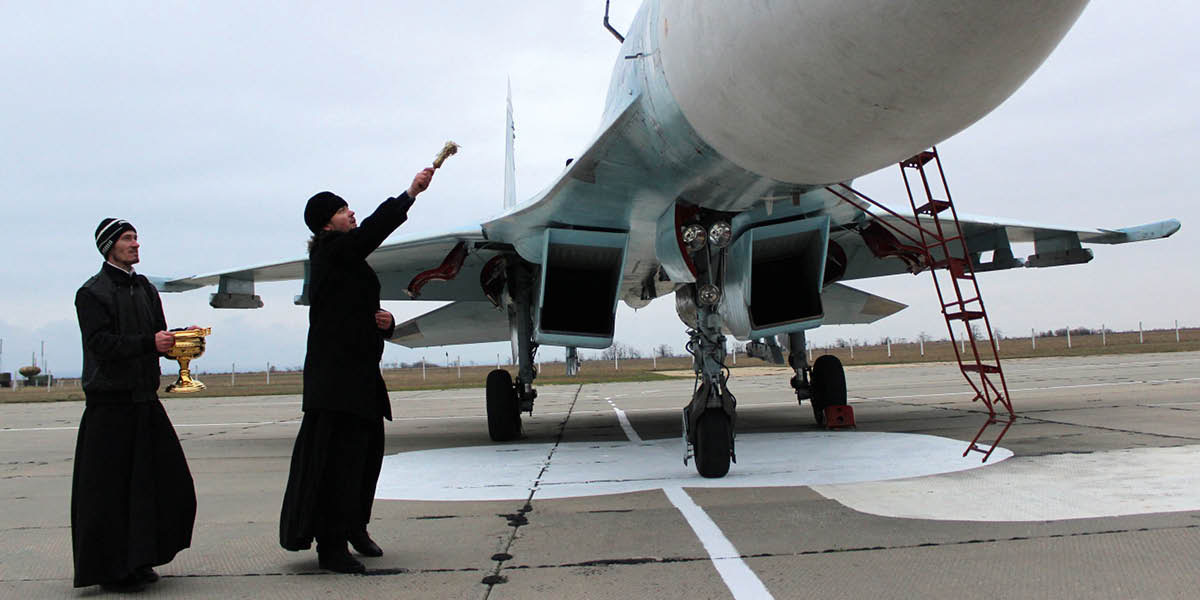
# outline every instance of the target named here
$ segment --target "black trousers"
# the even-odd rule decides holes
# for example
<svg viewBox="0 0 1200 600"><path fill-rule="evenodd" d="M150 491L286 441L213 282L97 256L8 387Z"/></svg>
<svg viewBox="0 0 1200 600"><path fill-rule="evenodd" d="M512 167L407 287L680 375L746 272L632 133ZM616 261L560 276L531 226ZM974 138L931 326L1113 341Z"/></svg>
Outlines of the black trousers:
<svg viewBox="0 0 1200 600"><path fill-rule="evenodd" d="M289 477L282 506L280 524L280 544L286 549L295 551L309 549L314 538L320 543L343 543L351 533L365 530L370 518L383 455L383 418L367 419L350 414L331 411L309 411L304 415L292 455Z"/></svg>
<svg viewBox="0 0 1200 600"><path fill-rule="evenodd" d="M80 422L75 453L71 501L71 528L74 565L74 587L81 587L120 580L139 567L161 565L171 561L179 551L190 546L196 510L196 498L193 481L178 437L161 403L156 399L149 402L118 404L88 404Z"/></svg>

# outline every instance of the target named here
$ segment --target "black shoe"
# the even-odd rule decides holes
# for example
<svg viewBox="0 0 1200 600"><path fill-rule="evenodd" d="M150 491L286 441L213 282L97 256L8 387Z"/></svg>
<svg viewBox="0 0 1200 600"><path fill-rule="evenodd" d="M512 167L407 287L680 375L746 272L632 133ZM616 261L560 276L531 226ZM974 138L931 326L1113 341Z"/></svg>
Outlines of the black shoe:
<svg viewBox="0 0 1200 600"><path fill-rule="evenodd" d="M144 566L134 570L134 575L140 578L145 583L154 583L159 581L160 577L151 566Z"/></svg>
<svg viewBox="0 0 1200 600"><path fill-rule="evenodd" d="M382 549L373 541L365 530L361 532L350 536L348 541L359 554L369 557L379 557L383 555Z"/></svg>
<svg viewBox="0 0 1200 600"><path fill-rule="evenodd" d="M318 545L317 550L320 568L340 573L361 574L366 572L365 566L359 561L349 554L344 543L330 547Z"/></svg>
<svg viewBox="0 0 1200 600"><path fill-rule="evenodd" d="M130 593L139 592L145 589L145 581L134 572L119 580L101 584L101 588L106 591L116 593Z"/></svg>

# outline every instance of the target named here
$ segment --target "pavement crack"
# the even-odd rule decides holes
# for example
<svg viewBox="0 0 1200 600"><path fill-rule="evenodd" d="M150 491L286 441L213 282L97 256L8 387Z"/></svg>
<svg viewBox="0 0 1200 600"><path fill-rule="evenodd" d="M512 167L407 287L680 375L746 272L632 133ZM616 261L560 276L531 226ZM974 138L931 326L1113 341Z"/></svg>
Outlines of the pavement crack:
<svg viewBox="0 0 1200 600"><path fill-rule="evenodd" d="M922 548L936 548L1066 538L1073 538L1134 533L1200 529L1200 524L1178 526L1111 529L1083 532L1039 535L1024 535L994 538L977 538L937 542L925 542L884 546L837 547L787 552L741 554L738 558L744 559L767 558L783 558L832 554L903 550ZM712 558L707 556L684 556L680 557L638 557L599 559L564 563L535 565L515 565L507 568L511 569L550 569L679 563L696 562L712 562Z"/></svg>
<svg viewBox="0 0 1200 600"><path fill-rule="evenodd" d="M1097 425L1088 425L1042 418L1037 417L1021 416L1020 418L1028 421L1049 424L1055 424L1079 427L1096 430L1142 435L1160 438L1185 440L1192 441L1200 441L1200 438L1192 436L1186 436L1142 431L1112 427L1108 427Z"/></svg>
<svg viewBox="0 0 1200 600"><path fill-rule="evenodd" d="M481 579L481 583L487 586L481 596L481 600L487 600L495 585L507 583L508 578L500 573L505 569L505 563L512 560L511 550L521 527L529 524L529 519L527 515L533 511L532 501L541 485L541 480L549 468L555 454L563 441L567 424L577 404L583 385L579 384L575 392L570 405L559 425L559 429L553 446L549 449L540 471L535 479L525 503L516 513L501 514L497 515L506 519L512 530L500 551L490 557L496 563L490 573Z"/></svg>
<svg viewBox="0 0 1200 600"><path fill-rule="evenodd" d="M1200 441L1199 437L1167 434L1104 426L1083 424L1031 416L1031 412L1035 414L1044 411L1036 410L1030 411L1016 411L1017 424L1022 421L1029 423L1054 424L1093 430L1142 435L1159 438L1186 440L1194 442ZM961 414L976 414L987 417L987 412L982 410L925 404L892 400L883 400L896 405L912 407L929 408ZM1090 409L1097 407L1086 407Z"/></svg>

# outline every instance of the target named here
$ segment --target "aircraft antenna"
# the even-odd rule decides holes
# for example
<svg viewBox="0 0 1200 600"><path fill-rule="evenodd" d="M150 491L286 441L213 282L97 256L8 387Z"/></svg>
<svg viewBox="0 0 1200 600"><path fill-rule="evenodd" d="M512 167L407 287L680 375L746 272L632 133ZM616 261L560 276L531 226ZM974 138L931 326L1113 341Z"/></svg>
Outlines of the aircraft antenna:
<svg viewBox="0 0 1200 600"><path fill-rule="evenodd" d="M609 21L609 8L610 0L606 0L605 7L605 12L603 22L604 27L623 44L625 38L614 28L611 25Z"/></svg>

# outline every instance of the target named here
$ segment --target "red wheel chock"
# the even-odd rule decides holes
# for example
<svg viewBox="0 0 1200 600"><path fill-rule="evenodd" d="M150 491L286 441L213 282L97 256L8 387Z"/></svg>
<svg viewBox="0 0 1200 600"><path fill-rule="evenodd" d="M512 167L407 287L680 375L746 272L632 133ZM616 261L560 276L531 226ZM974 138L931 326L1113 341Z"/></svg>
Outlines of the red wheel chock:
<svg viewBox="0 0 1200 600"><path fill-rule="evenodd" d="M851 428L856 428L853 410L851 406L847 405L832 405L824 408L826 429L833 430Z"/></svg>

